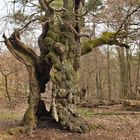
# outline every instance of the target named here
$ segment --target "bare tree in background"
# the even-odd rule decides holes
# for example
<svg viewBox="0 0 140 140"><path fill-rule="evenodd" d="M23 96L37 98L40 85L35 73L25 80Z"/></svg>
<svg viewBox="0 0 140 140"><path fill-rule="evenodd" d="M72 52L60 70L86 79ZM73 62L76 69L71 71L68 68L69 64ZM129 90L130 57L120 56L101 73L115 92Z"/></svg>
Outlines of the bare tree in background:
<svg viewBox="0 0 140 140"><path fill-rule="evenodd" d="M1 62L0 63L0 72L4 78L4 84L6 95L6 96L8 99L10 103L11 99L8 88L8 80L9 76L13 74L14 73L16 72L12 69L10 69L10 64L7 66L5 65L9 63L6 62L8 58L4 55L0 55Z"/></svg>

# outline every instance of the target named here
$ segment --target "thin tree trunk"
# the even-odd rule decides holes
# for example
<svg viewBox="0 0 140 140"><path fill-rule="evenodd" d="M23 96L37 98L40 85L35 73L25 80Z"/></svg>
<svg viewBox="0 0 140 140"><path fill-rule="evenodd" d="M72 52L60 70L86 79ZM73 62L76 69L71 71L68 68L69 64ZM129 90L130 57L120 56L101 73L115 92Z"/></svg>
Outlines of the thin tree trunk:
<svg viewBox="0 0 140 140"><path fill-rule="evenodd" d="M108 74L107 73L108 77L108 102L112 101L111 100L111 77L110 64L110 53L109 46L106 48L108 49L107 52L107 59L108 65L107 72Z"/></svg>
<svg viewBox="0 0 140 140"><path fill-rule="evenodd" d="M137 97L137 92L139 95L140 91L139 93L140 90L139 87L140 89L139 85L140 73L140 51L139 49L138 56L138 60L137 73L136 81L135 92L135 100Z"/></svg>
<svg viewBox="0 0 140 140"><path fill-rule="evenodd" d="M97 59L95 59L95 65L96 79L96 94L97 102L102 102L103 100L103 95L102 90L101 79L100 72L98 64ZM96 48L95 51L95 58L99 57L98 56L97 53L98 55L98 48Z"/></svg>
<svg viewBox="0 0 140 140"><path fill-rule="evenodd" d="M96 96L97 102L101 102L103 100L102 89L101 81L100 72L98 64L98 58L97 60L98 56L98 50L100 49L96 48L95 49L95 59L96 57L95 62L95 75L96 81L95 79L96 83ZM95 32L96 26L94 22L93 24L93 36L95 39L96 35L96 30Z"/></svg>
<svg viewBox="0 0 140 140"><path fill-rule="evenodd" d="M127 96L128 99L132 99L135 98L134 95L132 88L131 75L131 57L130 50L126 50L126 58L127 62L126 60L127 64L126 62L127 68L127 76L128 88L129 86Z"/></svg>
<svg viewBox="0 0 140 140"><path fill-rule="evenodd" d="M11 100L8 89L8 76L14 72L11 72L7 74L6 75L0 67L0 71L1 73L4 77L5 86L5 90L7 97L10 103Z"/></svg>
<svg viewBox="0 0 140 140"><path fill-rule="evenodd" d="M126 64L125 60L124 49L123 48L119 48L118 50L117 48L119 60L120 70L120 74L121 86L120 84L121 88L121 92L120 97L123 98L127 98L128 88L128 80L126 68Z"/></svg>
<svg viewBox="0 0 140 140"><path fill-rule="evenodd" d="M8 89L8 78L7 80L8 76L6 75L4 75L5 83L5 89L7 97L10 103L11 100Z"/></svg>

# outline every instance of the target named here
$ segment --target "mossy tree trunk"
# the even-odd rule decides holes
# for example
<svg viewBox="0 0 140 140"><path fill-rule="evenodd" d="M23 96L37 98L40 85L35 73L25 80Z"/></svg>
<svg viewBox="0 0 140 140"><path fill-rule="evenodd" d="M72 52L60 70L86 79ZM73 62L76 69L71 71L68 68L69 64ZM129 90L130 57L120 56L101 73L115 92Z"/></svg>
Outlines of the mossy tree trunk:
<svg viewBox="0 0 140 140"><path fill-rule="evenodd" d="M42 117L41 115L46 113L47 112L39 113L41 112L40 109L42 109L40 102L41 102L41 93L45 92L45 85L49 80L50 79L49 75L52 64L48 61L46 61L37 56L34 51L30 48L29 48L24 44L20 41L20 37L18 32L14 32L9 39L4 35L3 36L4 40L5 38L5 43L10 52L21 62L26 66L29 78L29 90L30 88L29 96L28 100L29 106L24 115L23 122L23 124L25 128L25 132L30 135L32 134L32 130L37 127L37 120L41 117ZM42 111L46 111L45 109Z"/></svg>
<svg viewBox="0 0 140 140"><path fill-rule="evenodd" d="M77 93L76 85L78 80L78 74L77 72L80 66L80 56L85 54L91 52L93 48L106 44L111 45L116 45L128 48L128 45L118 41L118 32L117 34L117 38L115 32L104 32L101 37L93 40L89 40L84 43L80 44L80 38L81 36L80 31L83 26L83 22L84 20L82 15L84 6L84 0L63 0L63 8L60 13L58 10L60 16L55 16L55 11L50 5L53 0L48 1L44 0L39 0L40 6L44 12L44 19L42 25L42 32L38 40L38 44L40 49L41 55L37 56L34 51L30 48L24 45L20 40L19 32L14 32L8 40L4 34L3 36L5 43L7 47L14 56L20 61L26 65L28 71L29 77L30 90L29 99L29 106L24 116L24 124L29 134L31 134L32 129L36 127L37 113L39 109L40 101L40 94L45 91L45 84L51 79L53 85L52 88L52 101L51 112L54 119L60 123L63 127L68 129L72 131L81 132L85 132L90 130L89 126L85 120L77 115L75 111L75 96ZM57 19L57 23L53 21Z"/></svg>
<svg viewBox="0 0 140 140"><path fill-rule="evenodd" d="M53 118L57 121L65 128L71 131L80 132L84 132L89 131L89 127L85 120L77 115L75 111L75 94L77 94L76 88L76 84L78 80L77 77L77 70L79 69L81 52L81 48L79 43L79 39L75 32L79 33L80 29L80 25L77 17L72 14L74 12L79 13L80 5L82 6L80 1L77 3L72 0L65 0L64 3L64 8L68 10L69 11L63 11L63 13L61 17L63 24L59 23L55 23L53 24L51 29L47 34L46 39L45 37L44 41L49 47L49 53L46 57L46 59L51 59L53 63L53 67L50 74L52 83L52 103L51 110ZM73 11L73 7L75 7L75 11Z"/></svg>
<svg viewBox="0 0 140 140"><path fill-rule="evenodd" d="M23 122L24 125L26 129L27 134L31 135L33 129L36 128L37 123L37 119L36 115L35 115L37 111L38 103L40 99L39 85L35 75L35 69L31 66L26 66L27 68L28 73L29 77L29 85L30 91L28 100L29 106L24 115Z"/></svg>

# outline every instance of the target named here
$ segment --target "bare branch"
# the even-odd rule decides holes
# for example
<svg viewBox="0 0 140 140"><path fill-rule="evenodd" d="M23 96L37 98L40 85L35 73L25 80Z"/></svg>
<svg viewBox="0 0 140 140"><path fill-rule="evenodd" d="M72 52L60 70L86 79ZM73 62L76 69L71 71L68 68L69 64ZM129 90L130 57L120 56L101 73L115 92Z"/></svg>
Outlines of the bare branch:
<svg viewBox="0 0 140 140"><path fill-rule="evenodd" d="M138 6L138 7L134 9L131 13L128 13L128 14L125 18L117 31L115 37L114 35L115 39L119 33L122 29L123 26L132 14L133 14L140 9L140 6Z"/></svg>
<svg viewBox="0 0 140 140"><path fill-rule="evenodd" d="M48 10L52 16L54 13L54 9L49 5L55 0L46 1L48 0L39 0L39 2L43 10L47 13L48 13Z"/></svg>
<svg viewBox="0 0 140 140"><path fill-rule="evenodd" d="M73 33L76 33L74 34L78 36L78 38L84 37L89 38L91 37L87 34L79 34L71 24L67 22L64 22L64 24L66 24L70 29Z"/></svg>
<svg viewBox="0 0 140 140"><path fill-rule="evenodd" d="M39 0L39 2L43 10L47 13L48 12L48 8L46 6L44 2L44 0Z"/></svg>
<svg viewBox="0 0 140 140"><path fill-rule="evenodd" d="M17 31L19 31L22 32L27 29L29 25L35 21L39 20L38 19L35 19L31 20L27 23L21 28Z"/></svg>

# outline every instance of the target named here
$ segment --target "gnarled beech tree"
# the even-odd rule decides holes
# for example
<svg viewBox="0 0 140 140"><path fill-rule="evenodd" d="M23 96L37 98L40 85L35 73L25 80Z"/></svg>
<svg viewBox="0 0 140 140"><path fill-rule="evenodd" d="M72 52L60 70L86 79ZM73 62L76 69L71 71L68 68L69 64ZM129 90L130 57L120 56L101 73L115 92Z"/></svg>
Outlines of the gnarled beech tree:
<svg viewBox="0 0 140 140"><path fill-rule="evenodd" d="M78 80L77 72L80 66L80 57L85 54L91 52L93 48L106 44L111 45L117 45L117 46L129 48L127 44L121 42L119 38L122 35L114 32L105 32L98 38L84 42L81 42L80 38L83 36L80 31L84 25L83 23L84 19L83 17L84 5L84 0L63 0L63 7L61 11L57 11L51 7L51 3L55 0L39 0L40 7L45 13L44 18L45 20L42 25L42 32L38 39L38 44L41 52L40 57L30 48L23 43L20 38L20 31L15 31L8 39L4 33L3 37L6 45L10 52L20 61L26 65L29 76L30 93L29 94L29 107L25 113L23 121L25 133L26 132L31 135L32 129L36 128L37 123L37 119L40 106L41 98L41 93L45 92L45 86L50 79L52 82L52 103L50 112L52 117L65 128L71 131L78 132L86 132L90 130L88 123L81 117L76 113L75 108L75 96L77 92L76 84ZM58 18L54 15L58 12L62 15ZM58 20L54 22L57 18Z"/></svg>

